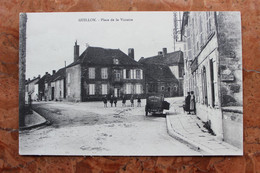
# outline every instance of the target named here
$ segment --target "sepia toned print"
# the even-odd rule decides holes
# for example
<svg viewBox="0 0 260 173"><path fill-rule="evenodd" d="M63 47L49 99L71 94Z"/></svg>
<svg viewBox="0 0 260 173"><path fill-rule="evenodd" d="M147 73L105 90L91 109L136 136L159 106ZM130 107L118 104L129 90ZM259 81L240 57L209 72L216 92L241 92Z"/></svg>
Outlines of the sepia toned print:
<svg viewBox="0 0 260 173"><path fill-rule="evenodd" d="M241 22L239 12L194 12L103 12L81 13L28 13L20 15L20 34L25 37L20 37L20 80L19 95L20 116L19 151L21 155L112 155L131 156L135 155L166 156L194 155L198 156L207 155L243 155L243 122Z"/></svg>

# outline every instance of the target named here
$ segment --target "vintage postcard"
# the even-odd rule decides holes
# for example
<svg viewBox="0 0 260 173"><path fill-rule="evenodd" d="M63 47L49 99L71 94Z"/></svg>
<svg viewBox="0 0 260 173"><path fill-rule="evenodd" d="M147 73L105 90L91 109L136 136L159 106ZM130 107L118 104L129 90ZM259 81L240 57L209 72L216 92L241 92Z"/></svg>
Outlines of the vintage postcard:
<svg viewBox="0 0 260 173"><path fill-rule="evenodd" d="M109 156L186 156L243 155L243 97L242 74L242 45L240 12L200 12L187 11L183 12L92 12L62 13L20 13L19 96L19 154L24 155L58 155Z"/></svg>

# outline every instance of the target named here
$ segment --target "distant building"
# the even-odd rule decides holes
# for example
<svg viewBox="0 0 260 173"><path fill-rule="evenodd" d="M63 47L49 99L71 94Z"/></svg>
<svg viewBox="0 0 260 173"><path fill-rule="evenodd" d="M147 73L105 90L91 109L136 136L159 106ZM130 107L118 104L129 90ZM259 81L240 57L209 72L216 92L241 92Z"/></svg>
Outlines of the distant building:
<svg viewBox="0 0 260 173"><path fill-rule="evenodd" d="M174 76L169 67L165 65L149 64L144 64L145 69L144 71L145 75L146 93L147 95L160 94L164 95L164 97L170 97L177 96L179 95L178 88L179 83L178 79Z"/></svg>
<svg viewBox="0 0 260 173"><path fill-rule="evenodd" d="M239 147L242 146L243 133L242 128L242 58L241 25L240 16L238 12L184 12L182 24L182 40L185 42L184 47L184 67L185 71L184 80L184 91L185 95L189 91L194 91L195 93L197 109L197 116L211 128L218 137L226 141Z"/></svg>
<svg viewBox="0 0 260 173"><path fill-rule="evenodd" d="M28 103L29 96L30 96L32 100L38 100L38 86L37 82L39 81L40 77L39 75L37 78L35 76L31 81L30 77L25 83L25 102Z"/></svg>
<svg viewBox="0 0 260 173"><path fill-rule="evenodd" d="M101 100L104 96L108 96L108 99L112 95L119 98L123 96L129 97L132 95L136 96L138 95L142 96L144 93L144 84L143 69L143 65L139 63L134 60L134 49L129 49L128 56L119 49L108 49L97 47L87 47L85 51L79 56L79 46L76 41L74 48L74 62L67 66L66 71L66 96L68 100L73 101Z"/></svg>
<svg viewBox="0 0 260 173"><path fill-rule="evenodd" d="M40 101L45 100L45 81L49 79L51 76L47 71L44 76L38 80L37 85L38 83L38 93L39 99Z"/></svg>
<svg viewBox="0 0 260 173"><path fill-rule="evenodd" d="M183 96L183 80L184 68L183 53L182 51L178 51L169 53L167 52L167 48L163 48L163 50L158 52L158 55L152 57L142 58L139 61L140 63L148 65L149 64L153 65L157 65L168 66L173 75L173 79L176 83L176 78L178 81L177 94L174 96Z"/></svg>
<svg viewBox="0 0 260 173"><path fill-rule="evenodd" d="M66 74L66 69L65 67L60 69L57 72L52 75L50 80L51 92L51 100L60 101L66 99L66 82L65 78Z"/></svg>

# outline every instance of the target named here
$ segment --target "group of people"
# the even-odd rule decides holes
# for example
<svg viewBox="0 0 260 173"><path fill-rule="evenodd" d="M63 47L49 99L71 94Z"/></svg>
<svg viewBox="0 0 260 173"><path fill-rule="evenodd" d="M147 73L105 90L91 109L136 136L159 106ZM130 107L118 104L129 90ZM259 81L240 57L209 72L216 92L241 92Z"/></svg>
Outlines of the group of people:
<svg viewBox="0 0 260 173"><path fill-rule="evenodd" d="M117 97L114 97L112 94L111 97L108 99L106 95L103 99L104 107L107 107L108 100L110 102L111 106L112 107L113 107L113 103L116 108L117 106ZM122 107L126 107L126 100L127 100L125 96L123 96L122 99ZM133 107L134 107L134 99L135 101L133 94L130 99L130 106ZM139 95L137 98L137 107L141 107L141 99Z"/></svg>
<svg viewBox="0 0 260 173"><path fill-rule="evenodd" d="M192 111L195 115L196 113L196 109L195 100L195 96L193 91L190 92L187 92L188 95L187 96L185 99L185 103L184 108L185 111L189 113L187 114L191 114Z"/></svg>

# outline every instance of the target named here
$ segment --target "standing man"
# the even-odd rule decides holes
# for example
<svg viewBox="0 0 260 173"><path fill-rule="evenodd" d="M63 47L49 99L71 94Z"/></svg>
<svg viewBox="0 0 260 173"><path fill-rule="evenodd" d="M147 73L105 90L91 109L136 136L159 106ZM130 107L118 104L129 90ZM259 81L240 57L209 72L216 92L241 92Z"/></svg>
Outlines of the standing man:
<svg viewBox="0 0 260 173"><path fill-rule="evenodd" d="M191 91L190 102L190 111L191 111L195 112L193 113L196 114L196 110L195 101L195 96L193 91Z"/></svg>
<svg viewBox="0 0 260 173"><path fill-rule="evenodd" d="M190 101L191 97L190 92L187 92L188 95L187 96L185 99L185 111L189 113L187 114L190 114Z"/></svg>
<svg viewBox="0 0 260 173"><path fill-rule="evenodd" d="M123 107L127 106L125 105L126 101L126 99L124 95L123 94L122 103L122 107Z"/></svg>
<svg viewBox="0 0 260 173"><path fill-rule="evenodd" d="M106 95L103 99L104 105L104 107L107 107L107 99Z"/></svg>
<svg viewBox="0 0 260 173"><path fill-rule="evenodd" d="M141 107L141 100L140 96L138 96L137 101L137 107Z"/></svg>
<svg viewBox="0 0 260 173"><path fill-rule="evenodd" d="M113 107L113 99L114 101L113 95L111 95L110 100L111 107Z"/></svg>
<svg viewBox="0 0 260 173"><path fill-rule="evenodd" d="M114 97L114 102L116 108L117 103L117 99L118 98Z"/></svg>

